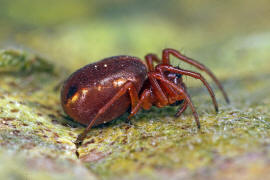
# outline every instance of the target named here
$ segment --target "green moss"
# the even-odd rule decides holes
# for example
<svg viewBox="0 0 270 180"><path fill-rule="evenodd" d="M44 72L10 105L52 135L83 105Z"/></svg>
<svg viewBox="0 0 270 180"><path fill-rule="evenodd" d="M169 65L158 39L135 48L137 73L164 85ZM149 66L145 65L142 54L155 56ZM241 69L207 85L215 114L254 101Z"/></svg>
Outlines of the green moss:
<svg viewBox="0 0 270 180"><path fill-rule="evenodd" d="M21 51L13 50L5 50L0 52L0 64L1 72L12 72L23 73L42 72L53 73L54 69L53 65L46 61L45 59L35 55Z"/></svg>
<svg viewBox="0 0 270 180"><path fill-rule="evenodd" d="M28 154L12 155L6 151L9 149L5 149L0 152L1 165L0 163L0 179L38 179L42 180L49 179L84 179L86 180L95 179L97 178L87 171L84 167L73 161L69 161L65 159L54 158L47 156L48 157L37 155L34 158L32 154L30 155ZM24 156L28 156L27 158Z"/></svg>
<svg viewBox="0 0 270 180"><path fill-rule="evenodd" d="M202 128L198 130L194 121L192 114L188 111L178 118L173 117L176 110L173 106L161 109L153 107L150 111L142 111L131 120L131 124L126 123L127 114L116 120L100 127L93 128L78 151L81 161L80 163L76 156L76 147L73 143L78 135L84 128L73 122L64 118L59 99L59 92L55 91L54 87L59 81L58 77L45 73L33 73L20 77L16 75L7 74L1 82L0 113L0 131L1 137L0 142L2 151L26 153L35 158L61 159L78 163L83 164L96 174L103 178L116 178L124 175L125 178L135 178L146 177L157 178L165 176L167 172L174 174L180 170L185 172L185 176L194 177L202 172L210 170L213 166L217 168L213 173L223 172L219 164L226 163L231 159L235 162L238 158L247 157L251 152L259 156L259 167L264 161L260 154L268 151L267 145L270 138L270 115L269 111L270 99L266 92L270 90L268 79L269 74L255 74L249 78L245 77L227 81L225 85L232 101L232 105L226 105L218 92L218 98L221 105L219 114L215 114L207 93L199 88L190 88L191 94L195 93L193 99L200 116ZM47 80L40 84L41 79ZM31 89L31 96L28 95ZM46 174L41 173L45 178Z"/></svg>

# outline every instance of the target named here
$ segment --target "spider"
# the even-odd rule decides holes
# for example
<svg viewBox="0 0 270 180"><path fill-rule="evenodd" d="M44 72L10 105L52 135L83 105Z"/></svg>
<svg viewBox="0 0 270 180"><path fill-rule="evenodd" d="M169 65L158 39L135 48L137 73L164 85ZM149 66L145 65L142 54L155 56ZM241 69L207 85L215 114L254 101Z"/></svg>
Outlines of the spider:
<svg viewBox="0 0 270 180"><path fill-rule="evenodd" d="M183 55L175 49L164 49L161 60L154 54L149 54L145 56L146 65L138 58L130 56L116 56L107 58L92 64L87 65L73 73L65 82L62 88L61 95L61 100L64 111L72 118L76 121L81 123L87 126L83 133L79 135L75 143L76 145L80 144L86 136L90 129L94 126L111 121L123 114L131 107L131 111L128 119L135 115L141 108L148 110L153 106L161 108L168 105L175 106L182 105L177 111L175 115L177 117L181 115L189 105L193 114L198 128L200 128L200 123L198 115L190 97L187 91L187 88L183 81L183 75L192 77L201 81L207 89L211 97L216 112L218 112L218 105L213 90L202 75L196 72L182 69L179 67L175 67L170 64L170 54L181 60L207 73L214 81L222 92L227 103L229 103L229 99L221 84L215 76L207 67L195 60ZM154 62L158 64L155 67Z"/></svg>

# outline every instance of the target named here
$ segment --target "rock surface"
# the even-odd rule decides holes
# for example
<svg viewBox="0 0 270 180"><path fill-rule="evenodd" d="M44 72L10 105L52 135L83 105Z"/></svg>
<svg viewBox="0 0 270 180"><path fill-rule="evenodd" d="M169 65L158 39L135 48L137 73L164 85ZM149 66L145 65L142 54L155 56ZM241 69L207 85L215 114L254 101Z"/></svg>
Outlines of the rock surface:
<svg viewBox="0 0 270 180"><path fill-rule="evenodd" d="M105 17L88 22L82 18L82 22L61 25L53 27L45 23L54 22L49 19L39 24L27 24L27 15L25 21L18 16L4 16L11 22L24 22L27 27L50 27L54 30L49 33L45 30L35 30L12 32L13 26L7 23L2 27L0 39L5 43L1 44L0 65L0 179L12 178L19 179L152 179L269 179L270 158L270 45L269 18L264 18L270 15L266 1L254 3L250 1L239 2L227 1L227 6L216 6L220 13L206 9L218 4L207 1L209 5L182 3L181 5L186 8L186 18L195 18L197 26L184 23L183 19L179 21L186 26L168 23L163 17L150 22L148 15L141 21L132 16L133 21L120 20L112 24ZM185 47L185 54L198 60L208 66L221 80L231 100L231 104L226 104L220 92L215 88L216 95L221 111L215 114L209 95L203 86L190 78L184 78L200 118L201 130L197 129L190 109L178 118L173 117L176 107L170 107L159 109L154 107L149 111L142 111L133 118L130 124L126 123L127 114L112 122L92 129L81 147L77 150L73 142L85 128L67 118L62 110L60 103L59 85L71 72L84 65L109 56L124 54L141 57L150 52L160 54L165 45L180 50ZM204 13L206 20L196 21L195 14L187 8L201 5L197 12ZM10 41L32 49L5 51ZM67 7L73 6L74 17L77 13L74 9L84 7L82 4L68 2ZM173 63L187 69L197 70L173 58ZM243 5L252 9L253 16L246 12L245 8L238 8ZM6 8L16 8L16 4L6 1ZM206 76L213 88L217 86ZM37 17L42 17L42 11L37 11ZM12 40L7 38L9 34L14 35ZM86 9L80 13L87 13ZM76 15L84 17L87 15Z"/></svg>

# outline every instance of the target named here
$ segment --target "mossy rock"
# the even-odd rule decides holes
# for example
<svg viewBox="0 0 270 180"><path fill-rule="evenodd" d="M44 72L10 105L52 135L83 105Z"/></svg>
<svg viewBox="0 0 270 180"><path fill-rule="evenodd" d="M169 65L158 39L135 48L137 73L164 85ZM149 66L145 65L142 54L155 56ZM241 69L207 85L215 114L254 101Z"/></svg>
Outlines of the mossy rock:
<svg viewBox="0 0 270 180"><path fill-rule="evenodd" d="M16 172L13 176L26 178L30 176L35 177L68 178L72 179L78 177L81 172L85 179L95 179L92 172L105 179L110 178L152 178L156 179L171 178L215 179L222 177L233 178L254 177L266 177L269 169L268 163L269 159L270 125L269 111L270 99L269 93L270 87L270 74L263 70L258 74L249 74L239 73L224 75L223 83L232 101L230 105L226 104L221 96L221 92L216 94L220 105L220 111L217 115L212 108L210 97L204 90L196 86L189 89L199 114L202 128L198 130L190 111L185 112L181 117L177 118L173 116L177 108L171 107L160 109L154 107L149 111L142 111L133 118L130 123L126 123L127 114L110 123L92 129L80 148L76 149L74 142L79 134L83 131L84 127L68 119L64 114L60 106L59 91L55 87L69 74L68 70L62 71L51 65L53 71L43 71L39 67L34 67L26 73L22 68L9 69L9 71L2 72L0 104L1 116L0 126L1 160L9 163L0 163L3 170L3 177L10 176L12 170ZM269 65L269 61L265 60L253 65L260 67ZM229 61L237 65L236 61Z"/></svg>
<svg viewBox="0 0 270 180"><path fill-rule="evenodd" d="M18 0L14 1L3 0L0 9L0 46L2 50L0 54L0 179L178 179L269 179L270 141L270 63L269 6L266 0L258 2L252 1L196 1L149 2L141 6L142 0L130 4L122 2L79 2L62 0L54 3L54 7L49 3ZM199 115L202 129L197 129L192 113L188 108L179 118L175 118L176 107L152 108L148 111L141 111L127 123L128 113L109 123L93 128L89 133L80 148L76 149L74 142L85 127L69 119L62 110L60 100L60 85L72 72L86 64L111 56L124 54L143 58L146 53L154 53L161 56L161 50L167 47L177 49L186 55L196 59L211 69L221 81L231 100L231 104L226 104L219 90L209 77L202 73L214 89L220 109L219 113L215 113L210 97L203 85L190 78L183 78ZM173 58L172 63L186 69L198 70ZM124 9L111 16L113 9L121 5ZM29 12L29 4L33 5L33 11ZM22 48L5 49L9 46ZM134 7L130 12L130 5ZM102 9L107 5L107 10Z"/></svg>

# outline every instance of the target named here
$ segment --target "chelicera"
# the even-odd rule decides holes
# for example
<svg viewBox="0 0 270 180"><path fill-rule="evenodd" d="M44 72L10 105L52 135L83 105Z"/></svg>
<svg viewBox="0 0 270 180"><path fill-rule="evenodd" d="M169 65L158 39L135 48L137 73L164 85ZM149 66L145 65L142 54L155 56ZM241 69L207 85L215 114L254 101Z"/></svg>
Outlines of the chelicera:
<svg viewBox="0 0 270 180"><path fill-rule="evenodd" d="M229 103L228 97L221 84L215 76L207 67L195 60L185 56L173 49L164 49L161 60L154 54L149 54L145 56L146 66L139 58L128 56L116 56L107 58L95 63L87 65L73 73L64 83L61 93L61 100L64 111L72 118L76 121L81 123L87 126L83 133L79 135L75 143L77 145L81 143L86 136L90 129L94 126L111 121L126 112L131 105L130 118L136 114L141 108L148 110L154 105L160 108L170 105L181 105L174 116L179 117L189 105L193 114L198 128L200 128L200 123L198 115L190 97L188 93L182 77L183 75L192 77L201 81L207 89L211 97L216 112L218 112L218 106L214 92L202 75L196 72L186 70L170 65L170 54L181 60L192 65L208 74L215 82L223 94L225 100ZM156 61L156 66L153 65Z"/></svg>

